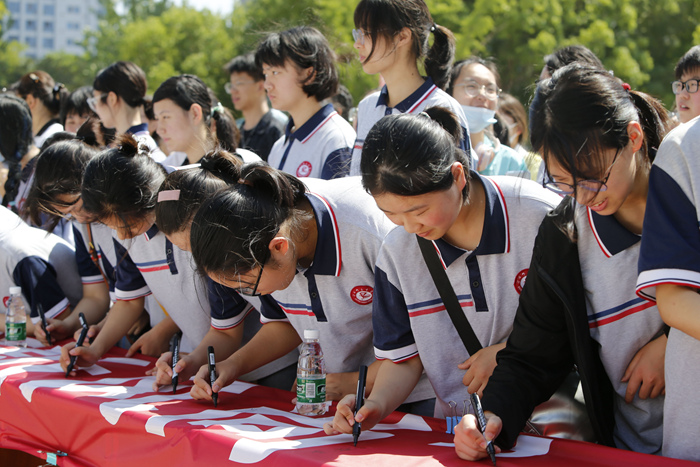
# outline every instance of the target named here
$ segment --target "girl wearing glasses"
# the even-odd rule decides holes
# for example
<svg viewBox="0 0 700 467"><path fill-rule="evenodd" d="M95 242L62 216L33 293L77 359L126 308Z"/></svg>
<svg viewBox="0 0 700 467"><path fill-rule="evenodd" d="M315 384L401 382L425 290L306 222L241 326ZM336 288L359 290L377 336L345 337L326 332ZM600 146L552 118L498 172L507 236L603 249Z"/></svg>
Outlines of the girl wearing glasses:
<svg viewBox="0 0 700 467"><path fill-rule="evenodd" d="M685 123L700 115L700 93L698 91L700 80L700 46L696 45L683 55L676 65L675 70L675 76L676 80L672 84L672 88L675 98L678 115L681 123Z"/></svg>
<svg viewBox="0 0 700 467"><path fill-rule="evenodd" d="M185 251L190 251L190 227L192 220L202 203L220 190L237 183L242 163L238 156L217 149L203 156L199 164L182 167L168 175L161 186L155 212L158 227L174 245ZM182 382L188 380L207 362L209 346L214 346L218 359L225 359L251 339L260 328L260 314L234 290L206 278L207 287L211 311L211 328L196 348L190 354L182 355L175 368ZM286 355L241 377L242 380L286 390L290 389L296 376L297 351L293 350ZM165 352L156 363L157 371L154 389L171 384L173 373L171 352ZM257 309L261 308L258 298L249 297L250 302Z"/></svg>
<svg viewBox="0 0 700 467"><path fill-rule="evenodd" d="M645 453L660 453L662 442L662 424L666 335L657 308L636 295L635 287L650 165L670 123L662 104L647 95L633 90L606 72L573 64L557 70L552 77L539 83L530 110L532 148L542 154L546 168L547 186L567 196L542 223L535 245L526 285L523 289L512 332L481 400L488 419L485 436L505 449L510 448L535 407L552 395L575 364L581 378L581 386L591 424L599 443ZM477 429L474 416L466 416L456 429L455 444L458 455L468 460L486 457L485 440Z"/></svg>
<svg viewBox="0 0 700 467"><path fill-rule="evenodd" d="M529 178L529 172L523 158L517 151L501 143L494 137L489 128L496 120L494 118L500 93L500 76L494 63L477 57L457 62L452 69L452 77L448 91L461 105L469 125L471 145L477 156L478 162L476 169L482 175L515 175Z"/></svg>
<svg viewBox="0 0 700 467"><path fill-rule="evenodd" d="M74 342L62 348L61 364L67 368L70 354L78 356L78 366L90 366L122 338L141 315L146 296L153 294L159 306L148 308L153 328L131 347L131 353L140 350L149 355L158 356L168 348L168 341L178 328L183 331L182 352L191 351L209 330L209 314L205 288L201 282L195 280L190 254L174 246L155 225L155 209L159 188L166 176L166 170L151 158L146 147L141 145L130 135L122 135L116 140L117 147L103 151L85 166L80 196L83 208L92 218L113 230L114 246L117 258L115 292L116 300L100 332L89 347L74 348ZM167 313L164 318L160 307Z"/></svg>
<svg viewBox="0 0 700 467"><path fill-rule="evenodd" d="M142 120L143 109L147 87L146 76L142 69L132 62L118 61L99 71L93 83L93 97L88 100L88 105L99 117L103 125L107 128L114 128L118 134L131 134L140 142L146 145L152 158L159 162L165 160L165 154L160 150L148 131L148 122Z"/></svg>
<svg viewBox="0 0 700 467"><path fill-rule="evenodd" d="M381 90L370 95L359 103L357 117L357 136L352 155L351 175L360 175L361 154L366 136L377 121L386 115L402 113L416 114L430 107L441 106L449 109L459 117L463 129L460 146L470 158L469 136L466 120L459 104L444 91L449 84L451 67L455 48L454 37L449 29L434 23L427 6L423 0L363 0L357 5L354 15L355 28L353 32L354 46L358 53L364 71L369 74L379 74L385 84ZM418 67L419 60L424 60L427 77L421 76ZM431 35L433 39L432 48L428 45Z"/></svg>
<svg viewBox="0 0 700 467"><path fill-rule="evenodd" d="M359 365L375 363L372 347L372 305L374 289L374 266L382 239L392 226L363 189L357 177L328 181L308 178L303 184L298 178L260 163L243 165L233 185L205 201L194 217L191 230L191 248L199 271L217 282L247 295L260 295L263 326L250 342L224 361L217 364L218 378L210 388L206 366L199 369L191 395L197 399L211 399L212 391L217 392L243 374L287 353L299 345L305 329L318 329L327 369L327 400L337 400L356 387ZM430 388L426 384L412 395L411 402L433 398ZM371 366L368 387L372 385L376 363ZM431 404L421 412L432 414Z"/></svg>

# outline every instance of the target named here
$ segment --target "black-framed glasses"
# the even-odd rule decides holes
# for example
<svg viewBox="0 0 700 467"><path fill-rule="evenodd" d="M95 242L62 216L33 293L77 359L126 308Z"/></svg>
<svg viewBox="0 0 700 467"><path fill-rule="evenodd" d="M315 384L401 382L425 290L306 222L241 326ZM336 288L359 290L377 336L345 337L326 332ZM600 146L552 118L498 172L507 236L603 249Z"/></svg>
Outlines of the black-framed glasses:
<svg viewBox="0 0 700 467"><path fill-rule="evenodd" d="M62 208L68 208L73 206L79 202L81 198L81 194L79 193L76 198L76 199L70 202L61 202L53 200L49 202L54 206Z"/></svg>
<svg viewBox="0 0 700 467"><path fill-rule="evenodd" d="M606 175L604 179L600 180L591 179L581 180L576 182L576 187L567 183L554 181L549 174L547 174L548 180L543 182L543 187L562 195L570 195L574 193L576 188L581 188L592 193L596 193L607 190L607 182L611 174L612 168L623 148L617 150L612 162L606 171Z"/></svg>
<svg viewBox="0 0 700 467"><path fill-rule="evenodd" d="M677 95L682 93L683 89L687 90L687 92L692 94L697 92L700 80L696 79L690 79L684 82L677 80L672 82L672 87L673 93Z"/></svg>
<svg viewBox="0 0 700 467"><path fill-rule="evenodd" d="M258 296L262 295L257 291L264 269L265 265L269 257L269 253L265 255L265 260L260 263L260 270L256 281L253 288L247 287L242 287L238 288L238 292L244 295L251 296Z"/></svg>

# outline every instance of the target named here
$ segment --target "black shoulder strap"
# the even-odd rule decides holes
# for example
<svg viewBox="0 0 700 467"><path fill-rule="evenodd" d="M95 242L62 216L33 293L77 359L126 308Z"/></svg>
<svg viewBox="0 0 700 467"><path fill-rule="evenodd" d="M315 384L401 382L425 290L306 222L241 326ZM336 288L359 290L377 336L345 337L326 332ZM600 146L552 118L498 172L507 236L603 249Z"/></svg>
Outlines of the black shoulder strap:
<svg viewBox="0 0 700 467"><path fill-rule="evenodd" d="M442 265L432 242L416 236L423 257L442 300L451 319L460 336L462 341L470 355L476 354L482 347L464 313L457 297L450 283L446 273Z"/></svg>

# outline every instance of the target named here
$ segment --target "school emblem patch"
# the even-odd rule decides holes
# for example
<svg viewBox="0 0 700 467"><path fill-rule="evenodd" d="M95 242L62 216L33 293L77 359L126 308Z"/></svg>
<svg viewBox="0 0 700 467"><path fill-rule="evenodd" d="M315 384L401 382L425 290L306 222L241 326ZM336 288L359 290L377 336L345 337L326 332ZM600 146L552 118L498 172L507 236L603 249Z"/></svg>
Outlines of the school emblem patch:
<svg viewBox="0 0 700 467"><path fill-rule="evenodd" d="M299 177L307 177L311 174L312 170L312 166L310 162L307 161L303 161L298 167L296 172L296 176Z"/></svg>
<svg viewBox="0 0 700 467"><path fill-rule="evenodd" d="M522 291L526 281L527 276L529 269L524 269L517 274L515 279L514 284L515 289L518 294L521 294Z"/></svg>
<svg viewBox="0 0 700 467"><path fill-rule="evenodd" d="M366 305L372 303L373 299L373 288L370 286L356 286L351 290L350 295L352 300L356 303L360 305Z"/></svg>

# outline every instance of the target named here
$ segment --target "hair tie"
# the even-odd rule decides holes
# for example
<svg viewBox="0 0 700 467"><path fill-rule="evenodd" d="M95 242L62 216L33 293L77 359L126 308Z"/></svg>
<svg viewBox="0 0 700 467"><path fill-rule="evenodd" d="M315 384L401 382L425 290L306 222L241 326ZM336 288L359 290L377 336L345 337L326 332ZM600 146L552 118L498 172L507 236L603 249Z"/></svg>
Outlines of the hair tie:
<svg viewBox="0 0 700 467"><path fill-rule="evenodd" d="M165 190L158 193L158 197L157 200L158 202L169 201L177 201L179 200L181 191L179 189L177 190Z"/></svg>
<svg viewBox="0 0 700 467"><path fill-rule="evenodd" d="M428 119L431 119L430 115L425 112L426 111L422 111L417 115Z"/></svg>
<svg viewBox="0 0 700 467"><path fill-rule="evenodd" d="M174 170L177 171L184 170L193 169L201 167L201 164L197 163L195 164L191 164L183 166L175 167Z"/></svg>
<svg viewBox="0 0 700 467"><path fill-rule="evenodd" d="M622 84L623 89L625 89L628 93L631 89L631 87L628 83L624 82Z"/></svg>
<svg viewBox="0 0 700 467"><path fill-rule="evenodd" d="M437 28L437 24L435 23L433 23L430 28L430 32L433 33L435 32Z"/></svg>
<svg viewBox="0 0 700 467"><path fill-rule="evenodd" d="M211 115L213 117L215 113L219 112L223 112L224 109L222 104L219 102L217 102L217 105L212 108L210 113L210 117Z"/></svg>
<svg viewBox="0 0 700 467"><path fill-rule="evenodd" d="M246 180L242 178L241 177L238 181L239 184L251 186L252 188L253 184L251 181Z"/></svg>

